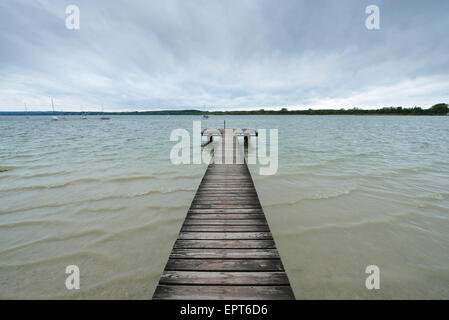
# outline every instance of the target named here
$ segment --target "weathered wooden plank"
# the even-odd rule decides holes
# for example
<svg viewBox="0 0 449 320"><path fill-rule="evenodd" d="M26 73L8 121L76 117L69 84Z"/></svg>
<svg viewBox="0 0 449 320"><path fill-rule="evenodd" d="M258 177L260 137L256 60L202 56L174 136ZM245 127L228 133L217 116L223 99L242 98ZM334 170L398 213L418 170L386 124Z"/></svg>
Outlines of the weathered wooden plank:
<svg viewBox="0 0 449 320"><path fill-rule="evenodd" d="M210 167L211 170L224 170L233 169L231 170L244 169L248 167L244 164L220 164L210 163L209 167Z"/></svg>
<svg viewBox="0 0 449 320"><path fill-rule="evenodd" d="M212 172L232 172L230 173L237 172L241 172L239 171L247 172L248 170L247 165L245 164L234 164L230 165L222 164L218 164L210 163L207 170L211 171Z"/></svg>
<svg viewBox="0 0 449 320"><path fill-rule="evenodd" d="M250 196L224 195L221 197L218 195L200 195L193 199L192 203L199 204L205 204L212 203L219 204L219 202L229 203L230 202L239 203L237 204L246 203L254 203L259 202L259 201L258 197L252 195Z"/></svg>
<svg viewBox="0 0 449 320"><path fill-rule="evenodd" d="M225 200L221 199L213 200L194 200L191 204L196 206L199 205L237 205L260 206L260 204L257 198L251 199L247 198L249 199L241 200Z"/></svg>
<svg viewBox="0 0 449 320"><path fill-rule="evenodd" d="M237 165L232 165L228 166L226 165L210 164L207 169L206 172L210 175L217 175L222 174L237 175L238 173L243 174L248 174L249 172L248 168L247 168L246 164L235 166Z"/></svg>
<svg viewBox="0 0 449 320"><path fill-rule="evenodd" d="M250 177L249 172L243 168L233 169L229 168L227 169L221 170L216 167L213 169L208 169L207 171L208 175L204 176L203 179L213 179L222 177L227 180L238 179L242 180L247 179Z"/></svg>
<svg viewBox="0 0 449 320"><path fill-rule="evenodd" d="M204 182L200 185L200 188L216 188L223 189L221 188L238 189L250 189L254 187L253 183L248 182L250 181L243 182L243 181L231 183L225 182L227 181L223 181L220 183L215 183L207 182L208 181Z"/></svg>
<svg viewBox="0 0 449 320"><path fill-rule="evenodd" d="M219 179L218 177L215 179L211 179L203 180L202 182L202 186L215 186L220 187L224 186L237 187L241 187L243 186L248 187L252 187L253 186L253 182L251 180L247 179L235 179L229 180Z"/></svg>
<svg viewBox="0 0 449 320"><path fill-rule="evenodd" d="M213 187L219 188L223 187L236 188L249 188L254 187L252 180L241 180L225 181L221 180L221 181L217 179L216 181L208 180L202 181L199 187L206 187L215 188Z"/></svg>
<svg viewBox="0 0 449 320"><path fill-rule="evenodd" d="M205 189L228 189L243 190L254 191L254 185L249 183L243 183L245 184L240 183L236 184L218 184L206 183L202 183L198 188L199 191Z"/></svg>
<svg viewBox="0 0 449 320"><path fill-rule="evenodd" d="M207 219L209 220L203 219L190 219L189 216L188 216L184 223L184 225L264 225L268 222L264 219Z"/></svg>
<svg viewBox="0 0 449 320"><path fill-rule="evenodd" d="M184 232L245 232L249 231L258 232L269 232L270 230L268 225L254 225L250 226L246 225L239 225L237 226L233 225L229 226L229 225L225 226L221 225L183 225L181 231Z"/></svg>
<svg viewBox="0 0 449 320"><path fill-rule="evenodd" d="M252 186L233 186L229 185L229 186L225 185L217 186L204 185L204 186L199 187L197 191L201 193L214 193L221 192L225 191L231 193L250 193L254 194L254 187Z"/></svg>
<svg viewBox="0 0 449 320"><path fill-rule="evenodd" d="M218 213L220 214L212 213L191 213L188 215L188 219L229 219L233 220L238 219L261 219L265 220L265 215L263 214L253 214L255 213L243 214L234 213L232 214L226 214Z"/></svg>
<svg viewBox="0 0 449 320"><path fill-rule="evenodd" d="M250 190L254 187L252 183L244 183L242 182L238 183L228 183L224 182L219 184L211 183L202 183L199 189L237 189L241 190L245 189Z"/></svg>
<svg viewBox="0 0 449 320"><path fill-rule="evenodd" d="M197 193L194 198L194 200L203 200L203 201L219 199L217 200L241 200L254 199L258 199L257 195L256 193L248 194L238 194L240 193L234 194L230 194L230 195L219 193L212 194L208 193L200 193L202 194Z"/></svg>
<svg viewBox="0 0 449 320"><path fill-rule="evenodd" d="M211 272L207 271L164 271L160 279L160 284L166 284L187 285L191 284L216 285L288 285L289 283L285 272L273 272L269 271L265 272L244 272L222 271Z"/></svg>
<svg viewBox="0 0 449 320"><path fill-rule="evenodd" d="M233 190L227 190L224 194L222 191L224 190L204 190L198 189L196 195L197 196L215 196L215 197L220 195L232 197L233 196L247 197L248 196L257 196L257 193L253 190L250 189L246 190L237 190L237 188L234 192Z"/></svg>
<svg viewBox="0 0 449 320"><path fill-rule="evenodd" d="M287 285L285 286L207 286L165 285L158 286L152 299L165 299L188 300L192 299L205 300L211 299L215 300L219 299L230 300L288 300L295 299L291 287Z"/></svg>
<svg viewBox="0 0 449 320"><path fill-rule="evenodd" d="M217 249L232 248L239 249L246 248L244 249L257 248L261 249L266 248L272 249L276 248L275 244L273 240L185 240L179 239L174 243L174 248L185 248L200 249L204 248L211 249Z"/></svg>
<svg viewBox="0 0 449 320"><path fill-rule="evenodd" d="M217 191L219 192L213 191L214 192L208 191L197 191L196 196L197 197L214 197L214 198L222 196L224 197L231 198L235 196L238 197L257 197L257 193L253 191L247 192L238 192L240 191L235 192L231 192L227 191L225 192Z"/></svg>
<svg viewBox="0 0 449 320"><path fill-rule="evenodd" d="M209 170L207 171L207 175L202 178L204 179L202 180L223 178L225 180L247 180L250 178L249 171L241 168L237 170L232 169L224 170L220 170L216 169L214 170Z"/></svg>
<svg viewBox="0 0 449 320"><path fill-rule="evenodd" d="M255 193L253 189L253 187L235 186L227 186L223 185L221 186L204 186L198 189L199 194L201 195L206 194L210 194L225 193L229 192L230 193L249 194L255 195Z"/></svg>
<svg viewBox="0 0 449 320"><path fill-rule="evenodd" d="M204 191L198 190L195 196L197 198L218 198L222 196L223 197L231 198L235 197L244 198L258 198L257 193L252 190L252 191L245 192L247 191L237 191L233 192L229 191L224 192L220 191Z"/></svg>
<svg viewBox="0 0 449 320"><path fill-rule="evenodd" d="M243 166L243 168L233 169L229 168L224 170L221 170L216 167L213 169L208 169L207 171L208 175L204 176L203 179L214 179L223 177L224 179L229 180L234 180L232 179L241 180L248 179L250 175L249 176L249 171L245 170Z"/></svg>
<svg viewBox="0 0 449 320"><path fill-rule="evenodd" d="M223 249L219 250L213 249L173 249L171 253L170 258L176 258L180 259L184 258L197 259L206 259L210 258L219 259L278 259L279 255L277 249Z"/></svg>
<svg viewBox="0 0 449 320"><path fill-rule="evenodd" d="M241 189L246 188L253 188L254 186L252 182L248 181L243 181L229 182L225 181L217 182L203 181L201 185L201 188L237 188Z"/></svg>
<svg viewBox="0 0 449 320"><path fill-rule="evenodd" d="M207 182L219 184L223 182L228 183L244 183L253 184L253 182L250 176L250 172L245 172L239 171L241 172L233 172L213 173L207 172L207 174L202 180L202 182Z"/></svg>
<svg viewBox="0 0 449 320"><path fill-rule="evenodd" d="M233 181L229 181L216 179L216 181L208 180L206 180L201 183L201 187L208 187L212 188L215 187L222 188L220 187L238 188L243 187L250 188L254 186L251 180L240 180L234 179Z"/></svg>
<svg viewBox="0 0 449 320"><path fill-rule="evenodd" d="M197 209L208 209L212 208L221 209L250 209L255 208L253 209L261 208L261 206L257 204L247 204L249 205L243 204L197 204L193 203L190 208Z"/></svg>
<svg viewBox="0 0 449 320"><path fill-rule="evenodd" d="M269 240L273 238L271 232L235 232L231 233L225 232L213 232L209 233L205 232L180 232L177 239L183 239L187 240L189 239L194 240L192 239L201 240L214 240L212 239L218 240L235 239L246 240L265 239Z"/></svg>
<svg viewBox="0 0 449 320"><path fill-rule="evenodd" d="M251 208L227 209L219 208L221 209L189 209L188 213L224 213L229 214L236 213L234 214L249 213L258 214L263 213L263 212L262 208Z"/></svg>
<svg viewBox="0 0 449 320"><path fill-rule="evenodd" d="M280 259L259 259L261 260L253 259L183 259L169 259L166 266L165 270L180 270L203 271L252 271L256 270L261 271L284 271L282 263Z"/></svg>
<svg viewBox="0 0 449 320"><path fill-rule="evenodd" d="M247 171L240 170L236 171L232 171L228 170L228 171L219 172L215 171L215 172L208 171L207 173L208 174L203 177L202 181L234 181L251 181L250 178L250 173Z"/></svg>
<svg viewBox="0 0 449 320"><path fill-rule="evenodd" d="M203 185L197 189L199 190L197 191L202 192L206 191L211 192L215 191L218 192L226 191L233 192L242 192L240 193L247 192L254 192L254 188L253 186L235 185L222 185L218 186L212 185Z"/></svg>
<svg viewBox="0 0 449 320"><path fill-rule="evenodd" d="M242 164L238 165L234 164L230 165L222 164L218 164L210 163L207 169L209 173L213 173L217 174L226 173L234 174L237 172L242 172L246 173L250 171L248 169L246 165L247 164Z"/></svg>
<svg viewBox="0 0 449 320"><path fill-rule="evenodd" d="M209 189L212 190L216 189L220 190L225 189L240 191L238 190L254 191L254 185L248 184L228 184L230 185L222 184L219 185L206 183L202 184L198 187L198 191Z"/></svg>
<svg viewBox="0 0 449 320"><path fill-rule="evenodd" d="M244 185L253 186L253 182L248 178L250 177L240 178L229 178L229 175L223 174L223 176L214 176L216 177L209 176L206 178L202 180L202 184L207 184L221 186L224 184L227 184L239 186Z"/></svg>
<svg viewBox="0 0 449 320"><path fill-rule="evenodd" d="M204 182L208 181L218 183L223 181L226 182L238 182L242 181L250 183L252 183L251 176L250 178L249 172L245 171L241 171L215 172L211 172L209 170L202 180L202 182Z"/></svg>

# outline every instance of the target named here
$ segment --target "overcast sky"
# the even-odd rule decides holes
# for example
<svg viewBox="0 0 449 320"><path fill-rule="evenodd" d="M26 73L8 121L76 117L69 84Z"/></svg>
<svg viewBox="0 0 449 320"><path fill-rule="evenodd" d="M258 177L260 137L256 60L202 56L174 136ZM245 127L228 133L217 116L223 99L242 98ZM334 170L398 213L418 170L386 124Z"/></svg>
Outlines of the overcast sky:
<svg viewBox="0 0 449 320"><path fill-rule="evenodd" d="M160 0L88 0L82 1L0 0L0 110L23 110L26 102L29 110L50 110L50 96L55 99L56 108L67 110L99 110L102 103L105 110L137 110L195 108L220 109L250 109L287 107L291 109L318 108L373 108L395 105L428 107L439 102L449 102L449 1L371 0L244 1L240 0ZM380 7L380 30L368 30L365 26L365 7L374 3ZM80 8L80 30L67 30L65 7L74 3Z"/></svg>

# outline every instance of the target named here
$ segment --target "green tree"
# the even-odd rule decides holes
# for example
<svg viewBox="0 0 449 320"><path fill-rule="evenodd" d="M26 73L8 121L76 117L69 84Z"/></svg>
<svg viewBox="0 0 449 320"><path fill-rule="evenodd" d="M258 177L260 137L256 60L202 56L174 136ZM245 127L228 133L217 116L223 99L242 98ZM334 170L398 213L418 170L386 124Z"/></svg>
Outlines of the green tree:
<svg viewBox="0 0 449 320"><path fill-rule="evenodd" d="M431 107L430 110L432 114L440 115L444 115L448 114L449 111L448 104L443 103L439 103Z"/></svg>

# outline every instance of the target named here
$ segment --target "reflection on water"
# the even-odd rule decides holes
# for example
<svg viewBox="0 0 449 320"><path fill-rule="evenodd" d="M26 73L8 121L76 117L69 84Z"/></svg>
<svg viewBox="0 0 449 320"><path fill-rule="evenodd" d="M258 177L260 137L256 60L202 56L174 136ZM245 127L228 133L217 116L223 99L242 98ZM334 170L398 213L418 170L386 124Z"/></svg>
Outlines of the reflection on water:
<svg viewBox="0 0 449 320"><path fill-rule="evenodd" d="M449 159L449 125L446 117L282 116L219 116L202 121L204 127L222 127L225 118L229 127L279 129L279 170L275 176L259 176L257 166L251 166L256 186L296 296L300 299L327 298L449 298ZM192 129L193 116L119 116L107 121L69 117L67 121L53 122L46 117L0 117L0 298L123 298L146 299L151 297L187 210L204 172L205 165L171 165L169 155L173 143L169 141L170 132L176 128ZM81 291L68 291L65 287L65 267L71 264L79 265L81 273ZM369 292L365 287L365 266L377 264L381 271L381 290Z"/></svg>

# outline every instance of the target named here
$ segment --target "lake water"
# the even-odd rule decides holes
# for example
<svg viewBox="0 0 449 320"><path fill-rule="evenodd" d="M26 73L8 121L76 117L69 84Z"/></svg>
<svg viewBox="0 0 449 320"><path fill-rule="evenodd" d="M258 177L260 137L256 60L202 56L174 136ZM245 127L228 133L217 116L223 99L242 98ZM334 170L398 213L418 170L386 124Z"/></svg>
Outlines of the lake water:
<svg viewBox="0 0 449 320"><path fill-rule="evenodd" d="M279 129L279 171L273 176L260 176L257 164L250 167L257 190L297 299L391 299L449 299L449 117L313 116L213 116L202 123L203 127L222 127L225 119L228 127ZM172 165L169 159L170 150L175 143L169 141L171 131L177 127L192 131L192 121L201 119L196 116L114 116L107 122L94 117L84 120L71 115L67 120L51 121L50 117L0 117L0 251L0 298L150 299L153 293L206 165ZM65 267L73 264L79 266L81 273L81 289L69 291L65 286ZM381 268L380 290L367 290L365 268L374 264Z"/></svg>

